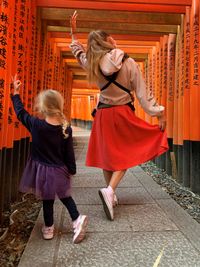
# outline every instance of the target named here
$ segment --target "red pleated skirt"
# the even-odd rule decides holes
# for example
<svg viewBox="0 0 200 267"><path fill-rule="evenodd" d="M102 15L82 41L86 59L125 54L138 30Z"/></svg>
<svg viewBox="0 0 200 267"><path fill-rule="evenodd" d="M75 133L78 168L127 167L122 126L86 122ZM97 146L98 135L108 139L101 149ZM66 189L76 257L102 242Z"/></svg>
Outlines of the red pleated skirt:
<svg viewBox="0 0 200 267"><path fill-rule="evenodd" d="M158 125L152 125L137 117L134 112L128 105L124 105L122 106L118 106L102 109L98 109L93 123L86 158L86 166L95 167L107 170L114 171L127 169L153 159L154 158L162 154L168 150L168 145L166 131L161 131Z"/></svg>

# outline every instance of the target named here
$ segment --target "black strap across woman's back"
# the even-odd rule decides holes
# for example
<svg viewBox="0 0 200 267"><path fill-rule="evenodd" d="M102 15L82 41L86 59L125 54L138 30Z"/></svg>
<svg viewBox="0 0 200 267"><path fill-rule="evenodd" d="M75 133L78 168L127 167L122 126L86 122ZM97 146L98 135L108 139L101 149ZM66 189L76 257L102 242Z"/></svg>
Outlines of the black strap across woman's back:
<svg viewBox="0 0 200 267"><path fill-rule="evenodd" d="M129 90L122 85L116 81L118 75L120 71L120 70L116 72L115 72L111 75L108 76L104 75L102 71L100 69L100 71L102 75L102 76L109 82L105 84L100 90L102 91L106 89L111 83L115 84L115 85L127 93L131 96L130 90ZM125 62L123 61L129 57L129 56L125 53L123 58L122 61L123 62Z"/></svg>

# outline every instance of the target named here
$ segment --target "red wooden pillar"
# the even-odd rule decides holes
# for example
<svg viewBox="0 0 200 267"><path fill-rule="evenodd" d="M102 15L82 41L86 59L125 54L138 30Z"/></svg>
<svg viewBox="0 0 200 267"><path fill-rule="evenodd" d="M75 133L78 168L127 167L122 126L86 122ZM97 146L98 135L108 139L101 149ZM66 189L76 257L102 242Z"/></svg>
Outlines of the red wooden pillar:
<svg viewBox="0 0 200 267"><path fill-rule="evenodd" d="M167 132L169 147L170 148L166 156L166 170L169 175L173 174L172 173L172 170L170 154L173 148L173 127L174 107L174 101L175 81L175 54L176 38L176 34L169 34L168 41L168 49L167 70L168 73L167 78L167 85L166 106L166 110L167 128Z"/></svg>
<svg viewBox="0 0 200 267"><path fill-rule="evenodd" d="M163 57L164 59L163 54L163 47L164 37L162 37L160 38L159 49L159 55L158 62L159 66L158 64L159 74L159 85L157 89L158 89L157 96L158 103L161 103L162 97L162 93L163 77Z"/></svg>
<svg viewBox="0 0 200 267"><path fill-rule="evenodd" d="M199 38L200 31L199 33L200 15L200 7L199 0L192 0L191 14L190 27L191 41L190 46L191 44L190 51L191 51L190 56L191 67L190 98L190 153L191 151L190 158L190 183L191 189L195 192L200 192L200 180L199 176L200 162L200 118L200 79L199 75L200 73L199 66L200 62L199 47L200 36Z"/></svg>
<svg viewBox="0 0 200 267"><path fill-rule="evenodd" d="M0 185L1 183L0 192L0 224L2 220L1 214L4 208L8 208L11 199L12 163L12 150L11 150L13 139L13 113L10 104L10 96L11 68L12 64L11 60L12 48L12 35L13 27L12 18L14 14L13 1L2 1L0 8Z"/></svg>
<svg viewBox="0 0 200 267"><path fill-rule="evenodd" d="M185 65L184 46L184 15L182 15L182 20L180 30L179 49L179 84L177 98L178 96L178 135L177 142L178 140L178 145L183 145L183 98L184 92L185 74Z"/></svg>
<svg viewBox="0 0 200 267"><path fill-rule="evenodd" d="M191 58L190 63L191 61L191 82L190 87L191 85L190 98L190 139L193 141L200 141L200 107L199 103L200 97L200 90L199 85L200 87L199 74L199 66L200 62L199 49L199 18L199 12L200 14L199 7L199 0L193 0L192 4L191 13L191 20L190 29L191 39L190 37L191 43L190 42L191 47L190 49L191 53L190 54Z"/></svg>
<svg viewBox="0 0 200 267"><path fill-rule="evenodd" d="M162 66L163 72L162 82L162 86L161 99L160 104L164 106L165 107L166 107L166 103L167 89L167 74L168 76L167 67L168 51L168 35L164 35L163 40L163 59L162 64L163 68Z"/></svg>
<svg viewBox="0 0 200 267"><path fill-rule="evenodd" d="M14 26L12 18L14 17L15 11L15 1L4 1L1 5L1 19L0 24L1 22L0 41L0 99L0 130L1 128L0 135L0 142L2 147L7 147L11 148L13 143L14 118L15 118L12 108L10 97L10 88L12 71L13 61L12 53L13 49L14 37Z"/></svg>
<svg viewBox="0 0 200 267"><path fill-rule="evenodd" d="M190 136L190 89L191 91L190 84L190 71L191 73L190 66L190 11L190 7L186 7L186 10L184 24L184 66L185 70L184 77L184 82L183 103L183 185L187 187L190 187Z"/></svg>
<svg viewBox="0 0 200 267"><path fill-rule="evenodd" d="M179 77L180 73L179 71L180 67L180 41L179 43L180 37L180 26L178 26L176 42L176 46L175 63L175 83L174 100L174 104L173 129L173 144L177 145L178 143L178 100L179 94L178 96L179 90L178 92L179 87L179 83L180 81Z"/></svg>
<svg viewBox="0 0 200 267"><path fill-rule="evenodd" d="M174 105L174 101L175 81L175 51L176 39L176 35L174 34L169 34L168 43L168 64L167 62L168 68L168 74L167 85L166 108L167 128L167 132L168 138L173 138L173 121Z"/></svg>
<svg viewBox="0 0 200 267"><path fill-rule="evenodd" d="M73 76L71 71L67 70L66 73L66 89L65 87L66 92L65 97L66 113L66 117L69 122L71 119L71 104L72 92L72 88Z"/></svg>
<svg viewBox="0 0 200 267"><path fill-rule="evenodd" d="M190 74L191 70L190 63L190 7L187 7L186 10L185 20L184 29L184 37L185 39L184 44L184 48L185 68L185 73L184 90L183 109L183 116L184 120L183 129L183 139L185 140L189 140L190 138L190 93L191 89L190 84L191 78Z"/></svg>

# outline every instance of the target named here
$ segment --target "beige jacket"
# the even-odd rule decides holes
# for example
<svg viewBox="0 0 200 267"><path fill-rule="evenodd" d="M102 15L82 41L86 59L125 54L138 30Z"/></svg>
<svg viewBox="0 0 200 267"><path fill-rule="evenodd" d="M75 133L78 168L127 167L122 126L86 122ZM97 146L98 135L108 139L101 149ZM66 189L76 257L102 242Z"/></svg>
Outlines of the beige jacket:
<svg viewBox="0 0 200 267"><path fill-rule="evenodd" d="M154 98L147 96L146 84L145 83L138 65L132 58L127 58L122 64L122 59L125 53L121 50L116 48L112 50L104 56L102 58L100 62L100 68L104 75L110 75L120 70L116 80L119 83L129 90L134 92L140 104L146 113L152 116L159 116L165 108L157 104ZM103 103L113 105L123 105L127 103L132 101L130 95L112 83L108 88L100 92L100 96L99 100ZM87 69L87 60L85 50L81 43L77 40L73 40L70 46L72 52L77 59L81 66L85 69ZM107 82L102 75L97 82L98 87L102 88Z"/></svg>

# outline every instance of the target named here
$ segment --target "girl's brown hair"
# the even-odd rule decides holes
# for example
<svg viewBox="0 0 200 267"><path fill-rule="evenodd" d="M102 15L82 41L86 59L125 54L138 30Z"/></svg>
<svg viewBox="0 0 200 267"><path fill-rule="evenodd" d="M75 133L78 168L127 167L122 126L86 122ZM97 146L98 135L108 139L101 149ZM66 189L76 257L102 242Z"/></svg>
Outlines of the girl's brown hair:
<svg viewBox="0 0 200 267"><path fill-rule="evenodd" d="M64 138L68 138L68 134L66 132L66 128L67 128L69 124L66 119L63 112L64 102L64 100L61 94L57 91L52 89L47 89L49 90L44 90L40 92L37 96L35 100L34 110L40 115L42 115L42 117L51 116L57 116L62 126L62 127Z"/></svg>

